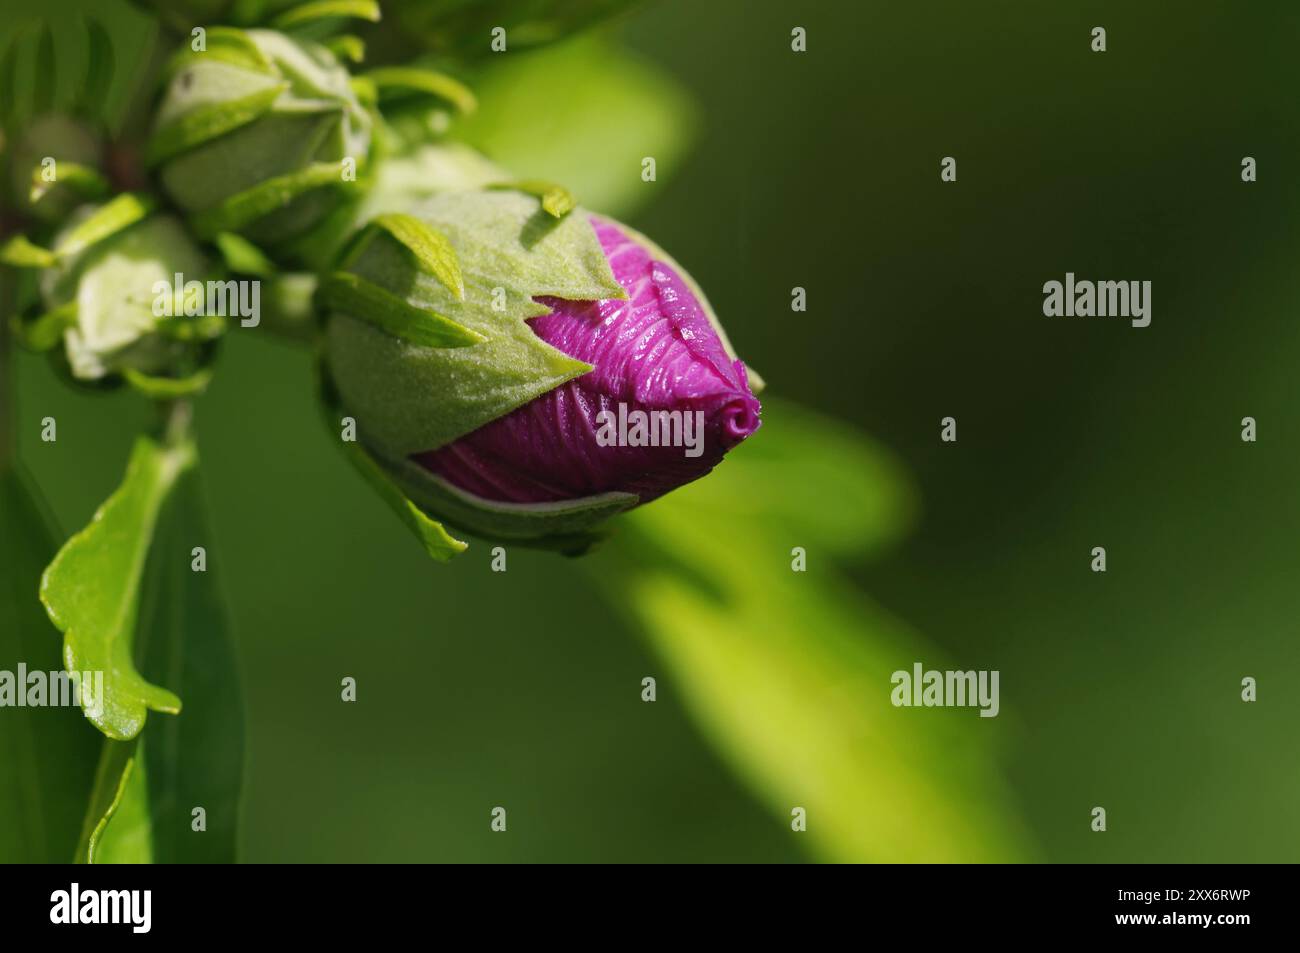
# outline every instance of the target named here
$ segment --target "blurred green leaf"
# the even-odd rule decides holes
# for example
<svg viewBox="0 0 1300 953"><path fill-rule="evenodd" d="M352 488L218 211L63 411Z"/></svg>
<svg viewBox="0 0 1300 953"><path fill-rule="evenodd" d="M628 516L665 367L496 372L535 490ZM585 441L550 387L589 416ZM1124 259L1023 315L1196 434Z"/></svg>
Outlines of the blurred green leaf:
<svg viewBox="0 0 1300 953"><path fill-rule="evenodd" d="M69 671L103 672L102 711L87 714L108 737L121 740L133 739L143 727L148 709L174 714L180 711L181 701L173 692L149 683L137 669L133 650L141 579L159 511L183 470L193 465L195 452L191 444L165 448L150 438L140 436L135 444L123 483L98 510L87 527L67 541L50 564L41 580L40 597L56 626L65 633L64 662Z"/></svg>
<svg viewBox="0 0 1300 953"><path fill-rule="evenodd" d="M226 863L236 860L239 812L244 766L244 716L242 686L226 609L221 593L198 467L190 467L182 475L161 513L144 577L136 648L141 670L147 678L175 683L186 700L185 710L174 718L151 721L139 738L131 742L105 741L96 801L91 807L85 858L93 862ZM193 547L205 548L205 571L192 570ZM193 809L203 808L205 831L193 831Z"/></svg>
<svg viewBox="0 0 1300 953"><path fill-rule="evenodd" d="M95 755L101 738L76 707L6 707L0 715L0 835L0 863L64 863L72 858L93 779ZM62 672L59 637L42 613L37 595L41 572L55 551L57 534L24 473L7 468L0 472L0 670L16 673L21 662L29 672Z"/></svg>
<svg viewBox="0 0 1300 953"><path fill-rule="evenodd" d="M466 60L487 56L492 52L493 31L498 28L505 30L506 52L517 52L562 40L599 22L636 6L641 0L440 0L384 0L384 11L400 28L403 35L412 37L425 48L441 55Z"/></svg>
<svg viewBox="0 0 1300 953"><path fill-rule="evenodd" d="M494 63L474 82L481 108L458 124L457 134L521 178L568 183L579 192L586 208L614 216L627 216L657 195L657 184L641 180L641 162L646 155L655 157L659 184L671 175L693 142L698 125L697 110L688 92L664 71L632 54L594 36L522 56L511 56Z"/></svg>
<svg viewBox="0 0 1300 953"><path fill-rule="evenodd" d="M819 857L839 861L1009 861L1024 857L1024 834L993 759L997 727L969 709L912 710L892 707L890 674L920 659L937 667L936 652L864 598L836 570L832 559L896 537L913 505L897 467L864 439L821 417L768 400L762 429L709 476L628 516L629 532L619 542L621 571L609 578L612 599L631 610L671 669L671 682L720 751L786 825L795 806L807 809L807 838ZM807 572L792 571L792 548L806 550Z"/></svg>

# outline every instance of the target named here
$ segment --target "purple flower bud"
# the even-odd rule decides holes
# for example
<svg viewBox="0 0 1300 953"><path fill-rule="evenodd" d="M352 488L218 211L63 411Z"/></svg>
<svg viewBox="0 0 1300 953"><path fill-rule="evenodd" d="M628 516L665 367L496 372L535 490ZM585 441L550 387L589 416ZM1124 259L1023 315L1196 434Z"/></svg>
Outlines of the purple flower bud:
<svg viewBox="0 0 1300 953"><path fill-rule="evenodd" d="M708 473L728 451L759 428L760 403L751 391L744 363L731 359L689 282L612 222L590 218L617 282L627 291L628 300L575 301L538 297L552 312L529 321L537 336L571 357L595 368L438 449L415 454L413 459L459 488L487 500L515 503L560 501L611 491L635 492L643 503Z"/></svg>

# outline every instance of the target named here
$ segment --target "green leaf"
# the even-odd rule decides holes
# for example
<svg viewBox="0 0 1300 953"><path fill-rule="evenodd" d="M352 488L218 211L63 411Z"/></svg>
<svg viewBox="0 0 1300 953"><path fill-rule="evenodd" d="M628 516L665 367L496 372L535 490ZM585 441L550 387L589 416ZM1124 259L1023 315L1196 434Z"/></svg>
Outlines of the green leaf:
<svg viewBox="0 0 1300 953"><path fill-rule="evenodd" d="M413 215L448 237L458 257L466 289L463 302L411 260L410 252L393 242L369 242L350 268L355 274L424 310L431 310L488 339L473 349L416 349L370 326L361 315L342 311L327 324L330 366L345 407L365 423L366 445L388 461L399 461L413 453L437 448L591 369L542 341L525 321L550 310L533 299L546 295L575 300L623 299L627 296L613 275L586 213L576 212L557 220L538 208L535 199L518 193L485 191L442 193L410 210Z"/></svg>
<svg viewBox="0 0 1300 953"><path fill-rule="evenodd" d="M374 84L381 100L390 97L412 95L429 95L444 101L453 106L457 111L467 114L475 111L478 104L474 93L461 82L444 73L420 67L385 67L366 72L364 78Z"/></svg>
<svg viewBox="0 0 1300 953"><path fill-rule="evenodd" d="M144 752L138 740L116 741L106 739L103 743L92 796L75 858L78 863L153 863L147 803L147 784L144 766Z"/></svg>
<svg viewBox="0 0 1300 953"><path fill-rule="evenodd" d="M514 182L496 183L489 187L496 189L513 189L540 198L543 209L553 217L560 218L567 214L577 206L577 202L567 189L557 184L540 180L523 180Z"/></svg>
<svg viewBox="0 0 1300 953"><path fill-rule="evenodd" d="M478 0L455 2L431 2L427 0L385 0L384 6L388 15L398 20L403 34L412 34L420 45L441 55L469 59L492 56L492 28L501 27L507 32L508 52L513 53L562 40L603 20L633 8L642 0Z"/></svg>
<svg viewBox="0 0 1300 953"><path fill-rule="evenodd" d="M80 106L84 114L93 118L101 117L105 112L113 82L116 62L112 39L101 23L93 17L88 17L83 20L87 38L87 56L85 78Z"/></svg>
<svg viewBox="0 0 1300 953"><path fill-rule="evenodd" d="M377 216L371 223L371 227L385 231L410 250L419 264L429 273L435 276L459 299L464 299L464 283L455 251L444 235L413 216L401 213L389 213ZM346 268L350 263L346 258L341 267Z"/></svg>
<svg viewBox="0 0 1300 953"><path fill-rule="evenodd" d="M486 340L483 336L460 325L442 314L414 306L378 286L355 275L344 272L337 272L322 279L317 295L326 306L349 314L396 338L422 347L437 348L457 348L477 345Z"/></svg>
<svg viewBox="0 0 1300 953"><path fill-rule="evenodd" d="M706 477L628 516L614 551L620 561L598 567L612 599L636 617L668 667L672 683L719 752L771 809L776 823L788 825L792 806L807 809L807 841L821 859L848 862L1022 861L1031 848L995 755L1000 724L964 707L922 713L891 705L891 674L921 660L931 669L948 667L937 650L868 601L835 567L835 557L872 548L897 537L914 503L897 466L878 449L840 425L783 403L767 401L761 430ZM806 549L806 572L792 571L792 548Z"/></svg>
<svg viewBox="0 0 1300 953"><path fill-rule="evenodd" d="M181 114L155 131L146 148L145 157L146 164L152 167L218 137L250 124L270 111L274 103L291 86L286 81L237 99L205 104Z"/></svg>
<svg viewBox="0 0 1300 953"><path fill-rule="evenodd" d="M93 779L95 759L101 737L75 707L22 707L0 708L0 854L0 863L64 863L72 858ZM36 596L42 569L55 552L57 534L29 479L20 470L0 469L0 671L17 673L20 663L30 672L62 673L58 634L46 620Z"/></svg>
<svg viewBox="0 0 1300 953"><path fill-rule="evenodd" d="M28 322L15 319L13 323L13 330L23 346L32 351L41 352L49 350L62 341L64 332L77 322L78 306L76 301L71 301Z"/></svg>
<svg viewBox="0 0 1300 953"><path fill-rule="evenodd" d="M137 438L123 483L98 510L89 525L65 543L41 579L40 596L52 621L64 634L64 661L68 671L103 672L103 710L86 714L110 739L129 740L141 732L148 709L174 714L180 711L181 700L172 692L145 681L135 666L133 648L140 582L158 514L168 494L182 473L195 462L195 450L190 443L165 448L150 438Z"/></svg>
<svg viewBox="0 0 1300 953"><path fill-rule="evenodd" d="M185 710L175 718L151 721L136 742L105 742L105 791L118 787L122 794L110 811L103 796L91 813L100 832L92 862L225 863L236 861L239 807L244 765L244 714L240 676L224 601L221 597L212 536L205 509L198 467L183 473L161 516L145 574L137 647L142 671L149 677L176 681L186 700ZM193 547L203 546L207 562L203 572L192 571ZM204 808L206 831L192 830L192 810ZM130 771L122 784L127 765L121 749L133 748Z"/></svg>
<svg viewBox="0 0 1300 953"><path fill-rule="evenodd" d="M689 92L662 68L600 38L588 38L521 55L498 56L489 60L491 67L474 81L481 103L474 115L458 122L455 133L521 178L579 185L585 207L624 219L656 197L663 183L680 167L700 127L698 111ZM641 162L644 156L655 156L658 184L641 181Z"/></svg>
<svg viewBox="0 0 1300 953"><path fill-rule="evenodd" d="M55 254L61 258L72 258L93 245L133 225L149 216L158 205L152 196L142 193L124 193L111 200L61 237L54 249Z"/></svg>
<svg viewBox="0 0 1300 953"><path fill-rule="evenodd" d="M58 262L58 256L46 249L33 244L23 234L12 236L0 249L0 263L19 268L53 268Z"/></svg>
<svg viewBox="0 0 1300 953"><path fill-rule="evenodd" d="M222 232L234 232L287 205L298 196L315 189L332 186L343 188L343 163L319 163L302 170L268 180L253 188L230 197L214 208L195 214L190 220L197 234L205 238L212 237Z"/></svg>
<svg viewBox="0 0 1300 953"><path fill-rule="evenodd" d="M323 19L341 17L366 20L372 22L379 22L381 15L379 3L374 0L317 0L293 8L275 18L271 23L273 29L288 30Z"/></svg>

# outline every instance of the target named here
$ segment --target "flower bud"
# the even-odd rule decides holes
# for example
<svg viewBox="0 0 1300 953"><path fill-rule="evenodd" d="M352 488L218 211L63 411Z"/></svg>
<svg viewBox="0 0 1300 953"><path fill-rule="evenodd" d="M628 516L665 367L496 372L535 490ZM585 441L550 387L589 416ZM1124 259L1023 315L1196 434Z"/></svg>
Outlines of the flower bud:
<svg viewBox="0 0 1300 953"><path fill-rule="evenodd" d="M183 301L173 293L177 274L200 282L210 274L211 264L190 239L180 222L171 216L155 215L99 241L79 253L61 257L55 265L40 272L42 300L48 311L37 323L61 334L68 371L78 380L94 381L120 373L144 387L154 378L175 380L196 368L208 339L217 333L199 319L185 318ZM83 213L63 235L62 242L88 220Z"/></svg>
<svg viewBox="0 0 1300 953"><path fill-rule="evenodd" d="M177 205L191 214L195 231L205 238L224 231L241 233L257 242L278 243L302 234L335 208L366 166L372 120L355 95L348 72L330 51L315 43L268 30L210 29L205 32L203 51L184 50L173 63L170 82L158 111L146 158L159 169L164 188Z"/></svg>
<svg viewBox="0 0 1300 953"><path fill-rule="evenodd" d="M473 533L507 539L581 538L610 516L704 475L759 426L759 403L701 291L664 252L628 228L577 209L557 219L538 208L536 198L510 191L448 193L418 206L412 217L449 238L463 277L463 298L443 281L422 272L409 248L387 235L366 241L345 258L346 273L412 307L436 314L479 337L449 346L420 346L367 317L361 304L334 309L327 331L327 365L344 410L356 417L359 438L405 493L427 511Z"/></svg>

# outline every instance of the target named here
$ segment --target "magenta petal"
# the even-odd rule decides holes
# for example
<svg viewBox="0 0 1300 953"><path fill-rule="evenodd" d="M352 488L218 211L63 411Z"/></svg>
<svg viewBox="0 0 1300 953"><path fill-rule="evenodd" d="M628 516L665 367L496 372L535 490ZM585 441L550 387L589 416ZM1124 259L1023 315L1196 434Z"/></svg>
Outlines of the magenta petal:
<svg viewBox="0 0 1300 953"><path fill-rule="evenodd" d="M608 491L627 491L649 500L708 473L727 451L758 429L760 406L749 387L744 364L730 359L694 293L672 266L652 259L648 251L610 222L591 219L614 275L630 299L580 302L538 297L552 311L529 322L538 336L569 356L593 365L594 369L437 450L416 454L413 459L462 489L490 500L525 503L566 500ZM602 445L597 435L617 433L619 417L629 423L622 430L635 441L635 412L680 411L681 437L694 437L696 422L703 423L690 447Z"/></svg>

